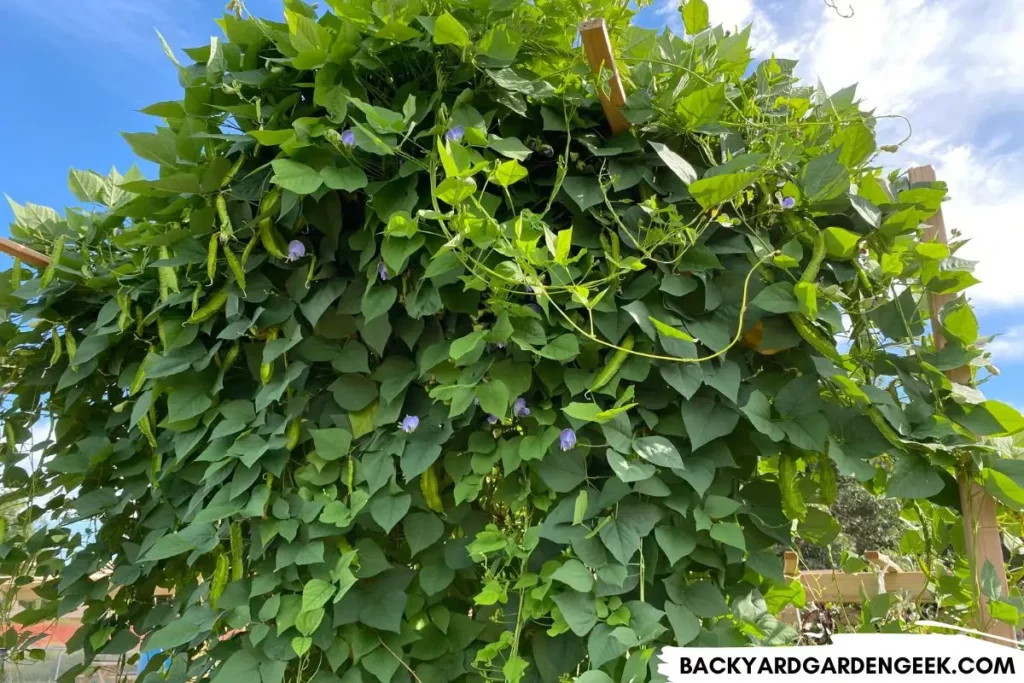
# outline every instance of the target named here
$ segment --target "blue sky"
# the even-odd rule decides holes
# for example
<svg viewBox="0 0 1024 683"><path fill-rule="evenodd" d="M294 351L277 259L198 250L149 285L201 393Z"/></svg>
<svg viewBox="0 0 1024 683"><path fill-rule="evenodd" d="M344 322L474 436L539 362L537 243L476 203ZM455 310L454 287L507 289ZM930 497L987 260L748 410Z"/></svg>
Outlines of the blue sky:
<svg viewBox="0 0 1024 683"><path fill-rule="evenodd" d="M713 21L733 28L753 22L755 56L777 55L801 60L800 72L808 79L820 79L830 91L858 82L860 95L880 113L901 114L913 121L913 137L901 151L884 160L894 167L930 162L950 185L952 200L945 207L946 224L972 240L960 255L980 261L977 273L984 283L971 291L984 334L1002 334L991 346L1002 374L981 387L986 395L1024 408L1024 284L1019 272L1024 266L1024 230L1018 225L1024 215L1024 35L1024 15L1012 0L838 0L839 8L854 15L846 20L818 0L708 0ZM0 62L9 66L4 73L10 102L0 113L0 129L6 131L4 162L0 167L0 191L20 202L30 201L59 208L74 201L65 181L69 167L125 171L134 159L118 132L150 130L157 121L136 112L152 102L180 97L176 75L153 32L157 27L176 48L204 45L218 30L212 19L220 14L225 0L4 0L4 21L0 23ZM656 0L640 14L644 26L681 26L676 2ZM280 0L248 0L251 12L276 18L282 14ZM12 215L6 204L0 206L0 234L7 234ZM893 126L883 130L884 142L897 142L904 134Z"/></svg>

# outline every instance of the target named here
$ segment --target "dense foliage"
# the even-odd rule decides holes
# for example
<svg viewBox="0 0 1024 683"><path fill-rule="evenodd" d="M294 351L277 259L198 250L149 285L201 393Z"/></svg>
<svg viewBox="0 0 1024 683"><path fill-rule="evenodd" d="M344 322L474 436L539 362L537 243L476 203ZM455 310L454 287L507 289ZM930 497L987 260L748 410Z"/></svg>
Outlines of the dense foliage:
<svg viewBox="0 0 1024 683"><path fill-rule="evenodd" d="M926 292L958 293L975 279L944 245L919 243L922 225L945 197L941 183L913 187L876 167L875 116L859 109L852 87L830 95L797 82L789 60L750 63L749 33L708 28L704 2L692 0L682 9L690 38L633 27L627 2L330 0L327 13L287 0L283 24L232 13L219 20L226 39L185 51L194 63L177 66L183 97L144 109L163 121L154 132L125 135L138 156L160 166L158 178L73 171L70 186L88 210L16 205L12 235L53 259L41 273L19 263L0 280L5 500L29 503L0 546L3 574L44 577L40 604L11 618L19 624L45 622L84 605L85 623L70 646L93 655L160 649L146 676L179 682L209 672L217 683L510 680L644 680L656 644L784 643L796 635L771 615L803 595L784 581L779 549L795 539L827 546L841 529L829 512L839 474L855 477L874 494L902 499L937 590L967 615L972 589L961 550L955 471L968 468L1015 510L1024 505L1021 471L992 440L1024 429L1020 414L944 377L948 368L985 366L972 311L961 298L943 312L950 345L936 352L924 320ZM593 14L607 19L627 85L629 132L611 137L596 95L606 81L591 74L577 46L575 25ZM7 621L6 642L15 654L32 647ZM1002 596L1001 618L1016 618L1016 598ZM23 448L40 424L50 435Z"/></svg>

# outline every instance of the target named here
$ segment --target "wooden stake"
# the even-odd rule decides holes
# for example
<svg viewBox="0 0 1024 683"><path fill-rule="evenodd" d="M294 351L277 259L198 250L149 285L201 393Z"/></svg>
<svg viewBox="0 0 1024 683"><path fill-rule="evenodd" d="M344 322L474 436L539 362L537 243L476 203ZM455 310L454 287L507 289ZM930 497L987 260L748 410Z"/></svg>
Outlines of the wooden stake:
<svg viewBox="0 0 1024 683"><path fill-rule="evenodd" d="M979 601L978 630L1009 640L1017 639L1013 625L993 620L988 608L988 598L980 592L981 575L986 562L990 562L995 569L995 574L1004 595L1008 595L1008 586L994 499L966 473L960 472L958 476L967 552L970 560L975 592ZM936 351L941 350L947 342L939 322L939 314L943 306L955 298L953 294L939 294L929 293L932 329ZM930 220L924 236L925 241L933 241L949 244L941 208ZM908 175L911 183L933 182L937 179L933 167L929 165L910 169ZM972 374L968 367L960 367L946 372L947 377L953 382L964 385L972 384Z"/></svg>
<svg viewBox="0 0 1024 683"><path fill-rule="evenodd" d="M51 263L47 256L7 238L0 237L0 252L6 253L13 258L20 258L22 262L38 268L45 268Z"/></svg>
<svg viewBox="0 0 1024 683"><path fill-rule="evenodd" d="M626 120L619 110L625 103L625 94L614 58L606 25L604 19L590 19L579 24L582 45L591 68L600 78L602 71L610 72L611 76L605 84L609 92L605 94L599 83L600 98L605 114L614 135L629 129L631 124Z"/></svg>
<svg viewBox="0 0 1024 683"><path fill-rule="evenodd" d="M873 565L880 571L887 573L897 573L902 570L887 556L875 550L869 550L864 552L865 559Z"/></svg>
<svg viewBox="0 0 1024 683"><path fill-rule="evenodd" d="M798 567L798 557L796 552L788 550L784 551L784 575L788 577L796 576L800 573Z"/></svg>

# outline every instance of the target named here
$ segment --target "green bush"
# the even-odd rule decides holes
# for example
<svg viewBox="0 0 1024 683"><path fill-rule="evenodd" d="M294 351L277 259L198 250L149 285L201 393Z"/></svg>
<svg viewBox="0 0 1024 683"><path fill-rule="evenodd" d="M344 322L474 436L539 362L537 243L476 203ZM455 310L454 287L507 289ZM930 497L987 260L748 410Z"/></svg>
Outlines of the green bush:
<svg viewBox="0 0 1024 683"><path fill-rule="evenodd" d="M286 0L286 24L229 14L219 21L227 39L185 51L194 63L177 66L184 96L143 110L162 120L155 132L125 135L139 157L160 165L159 178L72 171L71 186L88 210L17 206L13 237L50 254L53 263L37 275L19 264L0 281L5 445L3 483L37 523L2 545L3 572L47 576L41 607L13 618L43 622L83 604L87 618L70 647L92 656L164 649L174 683L210 673L217 683L504 680L553 681L592 669L588 682L656 677L652 649L663 643L714 645L788 642L795 635L771 616L800 594L786 586L776 548L799 539L827 545L841 529L829 512L839 472L893 497L956 507L954 469L991 456L975 436L1018 432L1024 422L1012 409L952 387L940 370L977 359L977 323L959 299L943 316L951 344L937 353L921 318L924 292L960 292L975 280L945 247L916 242L946 192L940 182L912 187L874 166L876 116L859 109L852 88L830 95L795 81L792 62L774 58L751 68L748 33L707 28L701 0L690 0L684 14L691 38L631 27L632 9L621 1L584 6L557 0L377 3L336 0L322 17L299 0ZM592 75L576 43L576 25L593 13L607 18L630 95L623 112L633 129L611 137L596 95L607 84ZM1005 501L1024 500L1014 472L986 472ZM51 420L53 434L28 457L19 445L39 420ZM76 533L80 519L95 523L96 534Z"/></svg>

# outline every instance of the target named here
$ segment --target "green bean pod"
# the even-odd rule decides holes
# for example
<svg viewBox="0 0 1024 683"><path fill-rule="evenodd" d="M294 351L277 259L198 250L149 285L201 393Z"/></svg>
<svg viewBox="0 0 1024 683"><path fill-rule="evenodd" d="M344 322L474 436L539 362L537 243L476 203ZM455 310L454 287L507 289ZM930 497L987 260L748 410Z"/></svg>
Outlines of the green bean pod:
<svg viewBox="0 0 1024 683"><path fill-rule="evenodd" d="M622 346L613 353L610 360L604 369L597 375L590 388L591 391L596 391L608 384L621 367L634 347L635 340L632 334L629 334L622 343Z"/></svg>
<svg viewBox="0 0 1024 683"><path fill-rule="evenodd" d="M74 367L74 361L77 355L77 343L70 328L65 325L65 332L64 339L69 363Z"/></svg>
<svg viewBox="0 0 1024 683"><path fill-rule="evenodd" d="M241 264L238 259L226 244L224 247L224 253L235 280L244 294L246 287L246 283L245 274Z"/></svg>
<svg viewBox="0 0 1024 683"><path fill-rule="evenodd" d="M838 363L842 362L842 356L837 349L822 337L819 333L807 320L804 316L798 313L792 312L789 315L790 320L802 338L820 353L827 358Z"/></svg>
<svg viewBox="0 0 1024 683"><path fill-rule="evenodd" d="M56 268L60 263L64 248L65 241L63 236L59 236L56 240L50 255L50 261L45 270L41 278L41 288L44 289L50 285L56 274Z"/></svg>
<svg viewBox="0 0 1024 683"><path fill-rule="evenodd" d="M243 577L243 546L242 531L239 522L235 521L230 524L230 541L232 565L232 579L239 582Z"/></svg>
<svg viewBox="0 0 1024 683"><path fill-rule="evenodd" d="M151 446L155 449L157 448L157 441L150 422L148 415L143 415L138 422L139 429L147 439Z"/></svg>
<svg viewBox="0 0 1024 683"><path fill-rule="evenodd" d="M803 520L807 514L806 506L798 487L798 475L795 457L784 452L779 457L778 477L784 515L791 519Z"/></svg>
<svg viewBox="0 0 1024 683"><path fill-rule="evenodd" d="M259 222L259 235L265 250L276 258L281 259L287 258L287 246L281 237L273 226L273 221L269 218L265 218Z"/></svg>
<svg viewBox="0 0 1024 683"><path fill-rule="evenodd" d="M244 249L240 258L240 264L244 267L252 253L256 245L260 240L258 231L254 231L252 237L249 241Z"/></svg>
<svg viewBox="0 0 1024 683"><path fill-rule="evenodd" d="M187 321L190 324L198 324L210 318L224 307L229 295L226 289L222 289L211 296L202 306L195 310Z"/></svg>
<svg viewBox="0 0 1024 683"><path fill-rule="evenodd" d="M220 238L222 242L226 242L233 237L234 232L230 217L228 212L226 199L223 194L218 194L215 201L215 206L221 225L221 233Z"/></svg>
<svg viewBox="0 0 1024 683"><path fill-rule="evenodd" d="M273 361L268 363L261 363L260 368L260 378L263 385L268 385L273 376L274 369L274 365ZM279 334L279 328L275 326L268 330L267 336L266 338L268 342L277 339Z"/></svg>
<svg viewBox="0 0 1024 683"><path fill-rule="evenodd" d="M207 265L207 275L210 283L212 284L216 275L216 267L218 252L218 247L219 241L217 233L212 233L208 246Z"/></svg>
<svg viewBox="0 0 1024 683"><path fill-rule="evenodd" d="M299 418L295 418L288 425L286 433L287 437L286 448L289 451L293 450L298 444L301 434L301 421Z"/></svg>
<svg viewBox="0 0 1024 683"><path fill-rule="evenodd" d="M825 252L825 240L823 231L818 231L815 236L812 254L809 263L800 278L800 282L812 282L816 279L821 266L824 260Z"/></svg>
<svg viewBox="0 0 1024 683"><path fill-rule="evenodd" d="M430 465L420 476L420 490L426 504L432 511L439 513L444 513L443 502L440 496L438 479L434 470L433 465Z"/></svg>
<svg viewBox="0 0 1024 683"><path fill-rule="evenodd" d="M51 334L54 348L50 360L49 367L51 367L58 362L62 355L62 347L61 338L56 328L55 327Z"/></svg>
<svg viewBox="0 0 1024 683"><path fill-rule="evenodd" d="M226 369L232 365L239 355L240 349L240 344L236 341L229 349L225 356L222 367Z"/></svg>
<svg viewBox="0 0 1024 683"><path fill-rule="evenodd" d="M215 570L212 577L209 595L211 607L216 608L217 603L227 585L229 573L229 560L226 554L222 552L217 555Z"/></svg>
<svg viewBox="0 0 1024 683"><path fill-rule="evenodd" d="M151 485L155 488L159 488L159 477L162 467L162 457L158 451L154 449L151 459L149 474Z"/></svg>
<svg viewBox="0 0 1024 683"><path fill-rule="evenodd" d="M139 366L129 388L129 396L136 394L142 387L146 378L145 370L149 356L147 356Z"/></svg>
<svg viewBox="0 0 1024 683"><path fill-rule="evenodd" d="M233 180L243 164L245 160L245 155L240 153L239 157L229 170L222 180L220 185L221 189L226 188Z"/></svg>
<svg viewBox="0 0 1024 683"><path fill-rule="evenodd" d="M180 291L176 272L173 267L165 266L158 266L158 273L161 301L167 301L170 292L178 293ZM161 260L165 260L170 259L170 252L166 246L160 246L158 252Z"/></svg>

